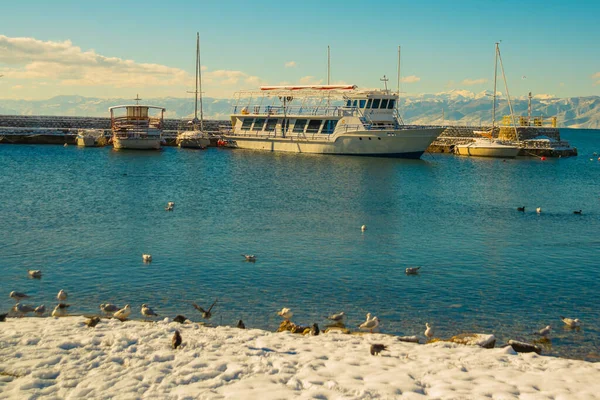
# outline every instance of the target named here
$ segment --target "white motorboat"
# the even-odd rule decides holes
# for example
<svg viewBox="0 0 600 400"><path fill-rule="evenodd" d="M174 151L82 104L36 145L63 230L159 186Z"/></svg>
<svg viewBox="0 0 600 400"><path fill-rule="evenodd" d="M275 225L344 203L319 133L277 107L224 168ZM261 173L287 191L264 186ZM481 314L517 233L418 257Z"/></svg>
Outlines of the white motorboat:
<svg viewBox="0 0 600 400"><path fill-rule="evenodd" d="M155 106L139 105L140 100L139 95L136 99L136 105L122 105L109 108L111 116L111 125L114 150L115 149L160 150L165 108Z"/></svg>
<svg viewBox="0 0 600 400"><path fill-rule="evenodd" d="M190 130L184 130L179 132L176 141L177 145L182 148L189 148L204 149L210 145L210 140L207 134L204 132L203 119L202 94L201 83L200 53L199 48L199 33L197 33L196 60L196 78L195 99L195 108L194 119L189 123L190 127ZM200 119L198 119L198 100L200 100Z"/></svg>
<svg viewBox="0 0 600 400"><path fill-rule="evenodd" d="M76 139L77 146L84 147L96 147L105 146L108 142L104 134L104 130L100 129L79 129Z"/></svg>
<svg viewBox="0 0 600 400"><path fill-rule="evenodd" d="M455 145L455 154L466 156L492 157L501 158L515 158L521 149L517 146L509 143L508 144L495 139L485 138L475 138L472 142L465 144Z"/></svg>
<svg viewBox="0 0 600 400"><path fill-rule="evenodd" d="M223 135L224 139L234 141L236 148L303 153L368 156L411 158L419 158L431 143L440 135L444 127L407 126L402 123L395 108L399 95L388 90L359 90L353 85L299 85L295 86L262 86L259 91L236 93L237 101L231 116L232 131Z"/></svg>

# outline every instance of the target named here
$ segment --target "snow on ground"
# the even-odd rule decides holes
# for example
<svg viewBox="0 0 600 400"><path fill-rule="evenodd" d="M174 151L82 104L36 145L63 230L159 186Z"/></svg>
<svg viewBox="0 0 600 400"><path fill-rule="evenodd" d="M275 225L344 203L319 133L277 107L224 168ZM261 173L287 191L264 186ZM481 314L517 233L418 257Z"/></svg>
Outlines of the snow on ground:
<svg viewBox="0 0 600 400"><path fill-rule="evenodd" d="M316 398L321 399L422 398L463 399L489 398L500 399L600 399L600 363L515 353L509 348L484 349L440 342L426 345L399 342L396 337L381 334L347 335L338 332L311 336L224 327L210 328L194 323L182 325L164 321L153 323L134 321L103 320L94 328L87 328L84 317L12 319L0 324L0 399L67 398L126 398L163 399L206 398L263 399ZM369 351L371 343L383 343L389 348L379 356L371 356ZM171 339L176 329L181 331L183 346L176 350L171 349Z"/></svg>

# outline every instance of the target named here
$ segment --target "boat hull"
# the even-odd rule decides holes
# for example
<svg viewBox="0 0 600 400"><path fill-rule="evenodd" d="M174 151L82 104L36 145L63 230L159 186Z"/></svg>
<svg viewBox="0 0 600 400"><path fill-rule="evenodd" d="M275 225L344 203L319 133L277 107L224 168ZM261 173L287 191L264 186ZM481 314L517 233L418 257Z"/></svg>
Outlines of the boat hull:
<svg viewBox="0 0 600 400"><path fill-rule="evenodd" d="M90 136L86 136L82 137L77 137L76 144L81 147L97 147L96 140L94 137Z"/></svg>
<svg viewBox="0 0 600 400"><path fill-rule="evenodd" d="M160 137L156 138L120 138L115 136L113 139L113 145L114 149L124 149L147 150L159 150L161 146L161 141Z"/></svg>
<svg viewBox="0 0 600 400"><path fill-rule="evenodd" d="M455 154L463 156L488 157L497 158L515 158L518 154L520 150L517 146L504 146L502 147L490 146L491 147L481 146L459 145L455 147Z"/></svg>
<svg viewBox="0 0 600 400"><path fill-rule="evenodd" d="M329 137L313 138L305 138L301 136L273 137L233 134L224 136L226 140L234 140L237 148L270 151L317 154L345 155L404 158L419 158L427 148L442 132L444 128L416 128L412 129L388 130L377 131L373 130L363 131L355 131Z"/></svg>
<svg viewBox="0 0 600 400"><path fill-rule="evenodd" d="M206 149L210 144L210 140L207 138L178 138L177 141L177 145L181 148L204 149Z"/></svg>

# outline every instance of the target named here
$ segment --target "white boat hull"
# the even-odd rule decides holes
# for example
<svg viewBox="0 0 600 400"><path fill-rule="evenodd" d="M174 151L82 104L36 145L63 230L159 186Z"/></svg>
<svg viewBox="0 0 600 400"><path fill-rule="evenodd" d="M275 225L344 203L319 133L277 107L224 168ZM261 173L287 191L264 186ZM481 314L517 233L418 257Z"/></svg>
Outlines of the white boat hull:
<svg viewBox="0 0 600 400"><path fill-rule="evenodd" d="M149 150L159 150L161 146L161 141L160 137L154 138L119 138L115 136L113 139L113 145L114 149L126 149Z"/></svg>
<svg viewBox="0 0 600 400"><path fill-rule="evenodd" d="M95 137L90 136L86 136L82 137L77 137L77 146L84 147L95 147L97 146Z"/></svg>
<svg viewBox="0 0 600 400"><path fill-rule="evenodd" d="M269 137L250 134L246 135L233 134L223 136L227 139L235 141L237 148L269 151L275 151L299 153L368 156L410 158L419 158L427 148L442 132L444 128L416 128L414 129L354 131L337 135L322 135L318 138L306 138L302 136L274 137Z"/></svg>
<svg viewBox="0 0 600 400"><path fill-rule="evenodd" d="M177 145L181 148L186 148L203 149L207 148L210 144L210 140L207 138L178 138L177 141Z"/></svg>
<svg viewBox="0 0 600 400"><path fill-rule="evenodd" d="M520 150L518 146L498 145L465 144L467 145L457 145L455 148L455 154L463 156L489 157L502 158L515 158L518 154Z"/></svg>

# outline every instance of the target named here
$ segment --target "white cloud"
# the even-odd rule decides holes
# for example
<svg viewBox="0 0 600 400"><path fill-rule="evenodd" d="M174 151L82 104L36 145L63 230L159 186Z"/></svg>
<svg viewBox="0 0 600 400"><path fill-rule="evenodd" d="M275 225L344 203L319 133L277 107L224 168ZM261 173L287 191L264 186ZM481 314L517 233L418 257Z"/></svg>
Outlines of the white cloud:
<svg viewBox="0 0 600 400"><path fill-rule="evenodd" d="M291 61L287 62L283 65L287 68L293 68L297 66L297 65L295 61Z"/></svg>
<svg viewBox="0 0 600 400"><path fill-rule="evenodd" d="M488 82L488 80L484 78L480 78L478 79L464 79L462 82L463 85L469 86L474 85L478 85L483 84Z"/></svg>
<svg viewBox="0 0 600 400"><path fill-rule="evenodd" d="M323 80L322 79L318 80L313 76L305 76L301 78L300 78L299 82L300 84L309 85L317 85L322 84Z"/></svg>
<svg viewBox="0 0 600 400"><path fill-rule="evenodd" d="M410 76L403 77L401 78L401 82L406 83L415 83L420 81L421 79L421 78L414 75L410 75Z"/></svg>
<svg viewBox="0 0 600 400"><path fill-rule="evenodd" d="M600 72L598 72L592 75L592 79L595 80L594 86L595 85L600 85Z"/></svg>
<svg viewBox="0 0 600 400"><path fill-rule="evenodd" d="M535 99L544 100L556 98L556 96L551 94L537 94L532 97Z"/></svg>

